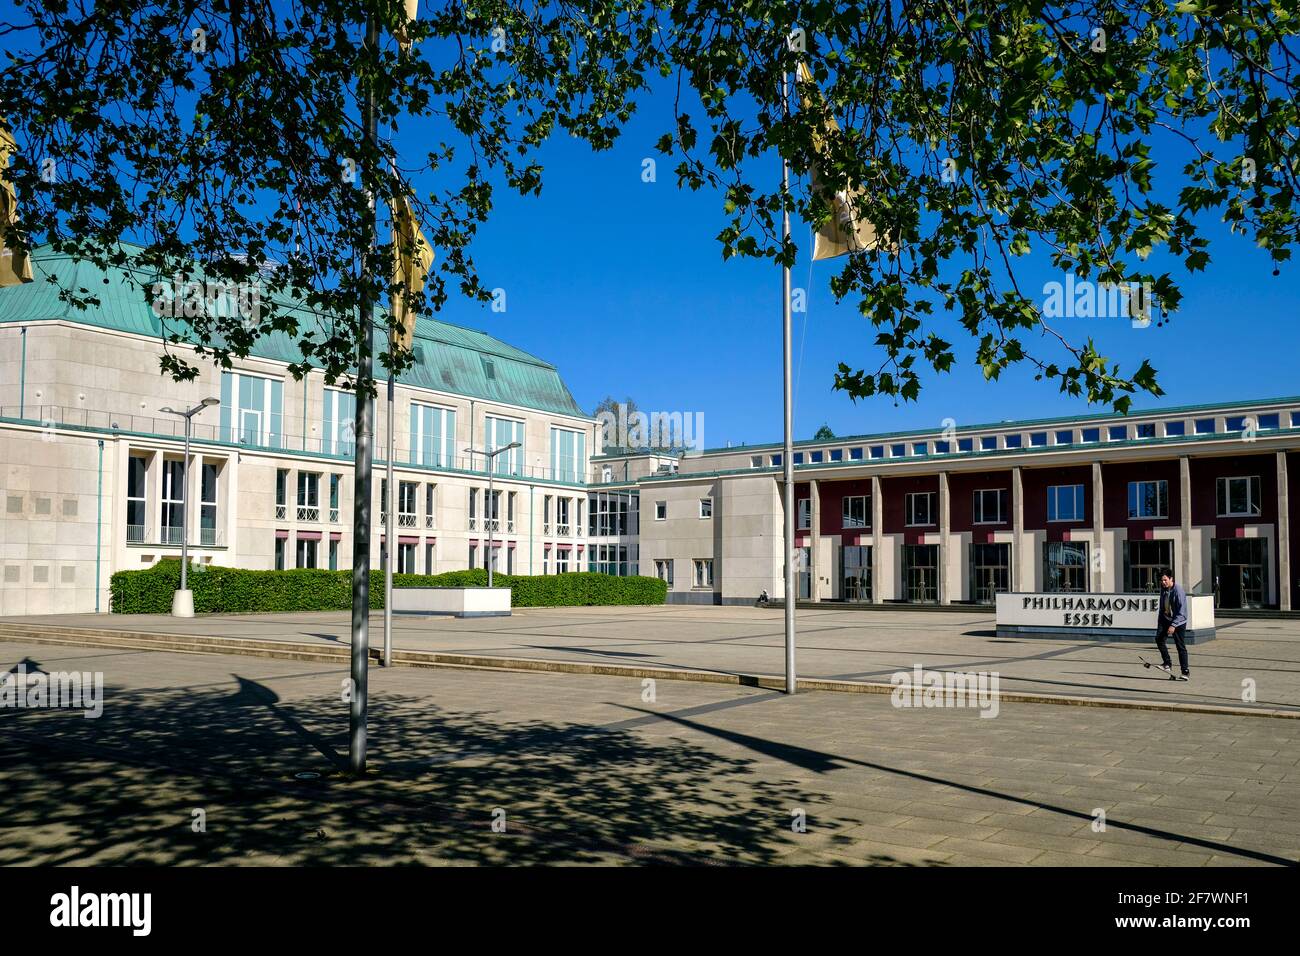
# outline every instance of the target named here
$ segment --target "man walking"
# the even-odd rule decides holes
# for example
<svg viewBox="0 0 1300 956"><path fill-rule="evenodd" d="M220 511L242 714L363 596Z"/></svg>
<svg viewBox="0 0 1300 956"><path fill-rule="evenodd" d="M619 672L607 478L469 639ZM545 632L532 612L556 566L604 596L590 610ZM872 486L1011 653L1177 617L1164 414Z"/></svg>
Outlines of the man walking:
<svg viewBox="0 0 1300 956"><path fill-rule="evenodd" d="M1189 681L1189 664L1185 641L1187 600L1183 588L1175 582L1173 570L1165 569L1160 574L1161 589L1156 640L1163 662L1160 669L1169 674L1171 680ZM1174 639L1177 649L1181 674L1176 676L1172 673L1171 660L1166 641L1170 636Z"/></svg>

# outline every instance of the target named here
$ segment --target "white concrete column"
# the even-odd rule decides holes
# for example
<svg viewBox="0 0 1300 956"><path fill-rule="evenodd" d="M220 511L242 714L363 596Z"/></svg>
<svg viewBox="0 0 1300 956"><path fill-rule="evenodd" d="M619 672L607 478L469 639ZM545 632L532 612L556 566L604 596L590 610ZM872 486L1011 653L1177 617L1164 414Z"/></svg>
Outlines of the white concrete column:
<svg viewBox="0 0 1300 956"><path fill-rule="evenodd" d="M1279 591L1279 610L1288 611L1292 609L1292 593L1290 555L1290 526L1287 460L1285 451L1278 451L1276 455L1277 465L1278 501L1277 542L1277 560Z"/></svg>
<svg viewBox="0 0 1300 956"><path fill-rule="evenodd" d="M1181 456L1179 460L1180 483L1180 552L1177 562L1179 579L1185 589L1190 589L1193 585L1191 569L1191 530L1192 526L1190 465L1188 456Z"/></svg>
<svg viewBox="0 0 1300 956"><path fill-rule="evenodd" d="M810 479L809 486L810 510L809 545L810 600L819 601L822 595L820 578L821 568L819 560L820 538L820 515L819 482L814 479Z"/></svg>
<svg viewBox="0 0 1300 956"><path fill-rule="evenodd" d="M871 493L872 565L872 603L879 604L883 599L882 588L884 580L881 570L882 563L883 505L881 482L878 474L871 477L872 487Z"/></svg>
<svg viewBox="0 0 1300 956"><path fill-rule="evenodd" d="M939 474L939 529L940 533L938 582L938 598L940 604L951 604L950 584L948 568L950 517L949 485L947 472L942 470Z"/></svg>
<svg viewBox="0 0 1300 956"><path fill-rule="evenodd" d="M1012 469L1012 517L1013 530L1012 587L1014 591L1032 591L1032 576L1026 577L1023 556L1024 522L1022 469L1018 466Z"/></svg>
<svg viewBox="0 0 1300 956"><path fill-rule="evenodd" d="M1105 581L1106 565L1103 539L1105 530L1104 515L1104 491L1102 466L1100 462L1094 462L1092 466L1093 504L1093 552L1090 556L1091 570L1090 574L1092 582L1091 587L1094 592L1104 592L1107 586Z"/></svg>

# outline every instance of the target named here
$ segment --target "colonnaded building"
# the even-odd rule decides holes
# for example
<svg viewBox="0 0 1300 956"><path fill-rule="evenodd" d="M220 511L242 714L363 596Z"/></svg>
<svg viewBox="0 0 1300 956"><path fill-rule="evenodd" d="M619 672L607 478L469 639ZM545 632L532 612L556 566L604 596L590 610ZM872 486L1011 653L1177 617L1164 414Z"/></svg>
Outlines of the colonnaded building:
<svg viewBox="0 0 1300 956"><path fill-rule="evenodd" d="M0 292L0 615L109 610L109 575L179 555L185 507L193 562L251 568L347 568L351 558L353 396L314 373L295 381L287 366L302 359L290 337L276 333L226 372L201 359L198 379L178 384L158 372L164 346L162 322L126 275L37 250L34 281ZM817 601L987 604L997 591L1138 592L1153 590L1160 567L1173 567L1189 592L1214 593L1221 607L1294 607L1300 598L1290 565L1300 543L1289 506L1300 482L1300 397L1236 403L799 442L795 454L799 598ZM415 366L397 379L395 441L396 571L426 574L485 565L513 574L554 574L585 569L666 578L672 603L746 603L783 596L781 446L724 447L686 456L604 450L602 424L577 406L554 365L480 332L421 318L415 329ZM372 563L383 566L388 488L376 469ZM161 408L186 409L209 397L220 403L195 417L186 490L182 421ZM49 275L65 287L93 289L101 304L82 311L61 301ZM495 457L491 500L483 454L516 442L521 446ZM385 439L381 402L375 447L382 457Z"/></svg>

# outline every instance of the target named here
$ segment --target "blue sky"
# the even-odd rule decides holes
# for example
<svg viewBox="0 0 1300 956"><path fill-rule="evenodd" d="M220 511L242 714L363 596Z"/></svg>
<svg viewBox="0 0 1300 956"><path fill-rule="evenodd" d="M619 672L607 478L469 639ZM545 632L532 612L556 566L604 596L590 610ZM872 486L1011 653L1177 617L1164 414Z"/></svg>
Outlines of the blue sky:
<svg viewBox="0 0 1300 956"><path fill-rule="evenodd" d="M671 166L651 148L669 119L650 100L612 151L594 155L584 144L556 139L541 154L546 167L542 197L525 199L500 193L496 211L474 247L485 285L507 290L507 311L500 314L454 298L441 317L487 331L557 364L580 405L589 410L606 394L633 397L643 410L704 412L707 446L781 440L781 305L779 268L746 260L723 261L715 237L724 223L717 194L677 190ZM1299 394L1300 309L1295 265L1274 278L1272 261L1248 238L1230 235L1215 216L1206 221L1213 260L1205 273L1178 278L1186 298L1170 324L1138 329L1118 319L1062 319L1056 325L1073 342L1092 334L1100 351L1131 373L1147 357L1158 370L1166 398L1135 397L1135 408ZM1106 411L1059 393L1054 382L1036 382L1027 364L988 384L973 361L974 341L947 313L938 315L936 329L957 346L957 365L947 375L925 374L920 400L908 404L877 397L856 403L831 387L837 363L874 369L880 361L871 325L857 315L853 301L835 305L826 283L838 268L834 261L810 264L803 252L792 285L811 288L808 313L795 316L796 438L808 438L824 422L838 435L941 426L946 417L961 424ZM658 157L658 182L642 183L640 166L645 157ZM1040 260L1029 289L1061 277ZM809 248L807 224L796 220L791 227L802 248ZM1173 172L1182 158L1155 158Z"/></svg>

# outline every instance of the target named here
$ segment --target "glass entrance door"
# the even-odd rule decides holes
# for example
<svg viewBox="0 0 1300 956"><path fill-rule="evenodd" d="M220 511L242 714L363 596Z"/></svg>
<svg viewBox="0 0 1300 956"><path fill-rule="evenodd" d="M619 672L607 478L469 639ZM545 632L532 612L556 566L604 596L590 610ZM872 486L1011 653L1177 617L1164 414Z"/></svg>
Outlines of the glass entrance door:
<svg viewBox="0 0 1300 956"><path fill-rule="evenodd" d="M903 586L905 599L912 603L938 603L937 585L938 545L904 545L902 549L903 553Z"/></svg>
<svg viewBox="0 0 1300 956"><path fill-rule="evenodd" d="M871 546L847 545L843 549L842 571L843 591L843 599L848 602L870 602L872 598Z"/></svg>
<svg viewBox="0 0 1300 956"><path fill-rule="evenodd" d="M977 603L990 604L994 602L994 595L1010 591L1010 545L1006 543L971 544L971 575L973 600Z"/></svg>
<svg viewBox="0 0 1300 956"><path fill-rule="evenodd" d="M1088 580L1089 562L1088 545L1082 542L1045 542L1044 547L1044 570L1043 577L1046 592L1059 592L1082 593L1089 590Z"/></svg>
<svg viewBox="0 0 1300 956"><path fill-rule="evenodd" d="M810 600L812 595L811 582L811 572L810 547L797 548L796 570L798 598L802 600Z"/></svg>
<svg viewBox="0 0 1300 956"><path fill-rule="evenodd" d="M1160 589L1160 574L1163 569L1173 568L1173 542L1166 540L1125 541L1125 590L1130 593L1158 593Z"/></svg>
<svg viewBox="0 0 1300 956"><path fill-rule="evenodd" d="M1267 540L1262 538L1235 538L1231 539L1215 539L1213 552L1216 607L1226 608L1256 608L1266 606L1268 573Z"/></svg>

